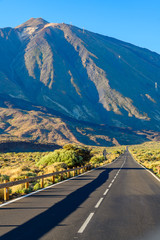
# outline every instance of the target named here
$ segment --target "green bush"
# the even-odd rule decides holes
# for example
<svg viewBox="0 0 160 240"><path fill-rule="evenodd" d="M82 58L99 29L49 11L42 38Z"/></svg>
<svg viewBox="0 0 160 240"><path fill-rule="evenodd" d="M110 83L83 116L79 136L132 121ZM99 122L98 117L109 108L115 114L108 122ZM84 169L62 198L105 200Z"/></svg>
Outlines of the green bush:
<svg viewBox="0 0 160 240"><path fill-rule="evenodd" d="M64 146L63 149L68 150L73 150L77 155L82 157L84 162L85 162L89 161L92 155L91 154L91 148L90 151L87 147L74 145L70 144L68 144Z"/></svg>
<svg viewBox="0 0 160 240"><path fill-rule="evenodd" d="M91 156L90 157L90 152L87 148L74 146L74 145L69 144L65 146L63 147L65 148L58 150L56 150L41 158L37 163L38 166L44 166L44 167L55 163L58 162L63 162L69 167L75 167L80 165L84 162L89 161Z"/></svg>
<svg viewBox="0 0 160 240"><path fill-rule="evenodd" d="M93 156L90 160L90 164L97 164L101 163L105 160L103 156Z"/></svg>
<svg viewBox="0 0 160 240"><path fill-rule="evenodd" d="M40 189L40 184L38 183L36 183L33 188L36 192L38 189Z"/></svg>
<svg viewBox="0 0 160 240"><path fill-rule="evenodd" d="M9 181L10 177L7 175L2 175L1 178L2 181L7 180Z"/></svg>
<svg viewBox="0 0 160 240"><path fill-rule="evenodd" d="M27 194L31 192L33 190L30 186L29 188L25 189L27 188L20 189L17 191L18 193L24 195L22 194Z"/></svg>
<svg viewBox="0 0 160 240"><path fill-rule="evenodd" d="M34 177L38 175L36 173L29 172L25 174L25 175L29 177Z"/></svg>

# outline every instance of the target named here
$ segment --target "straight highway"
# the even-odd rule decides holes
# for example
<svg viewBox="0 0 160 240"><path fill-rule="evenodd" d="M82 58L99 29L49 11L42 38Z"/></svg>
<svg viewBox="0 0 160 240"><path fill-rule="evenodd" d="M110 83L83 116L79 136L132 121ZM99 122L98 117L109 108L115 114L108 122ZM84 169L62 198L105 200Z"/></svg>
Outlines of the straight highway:
<svg viewBox="0 0 160 240"><path fill-rule="evenodd" d="M9 204L0 206L0 239L13 240L37 239L50 240L113 240L150 240L148 239L158 240L160 235L159 231L160 227L160 182L146 170L136 163L128 151L112 163L84 174L80 176L48 188Z"/></svg>

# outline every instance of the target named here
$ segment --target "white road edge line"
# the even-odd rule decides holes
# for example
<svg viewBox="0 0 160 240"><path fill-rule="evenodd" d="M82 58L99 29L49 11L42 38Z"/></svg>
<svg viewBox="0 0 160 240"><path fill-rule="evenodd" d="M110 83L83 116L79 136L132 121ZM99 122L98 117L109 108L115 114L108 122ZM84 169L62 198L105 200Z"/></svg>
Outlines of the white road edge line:
<svg viewBox="0 0 160 240"><path fill-rule="evenodd" d="M107 195L107 194L109 190L108 188L107 188L103 195Z"/></svg>
<svg viewBox="0 0 160 240"><path fill-rule="evenodd" d="M88 173L100 168L105 167L103 166L107 166L115 162L122 156L124 155L122 153L118 158L112 161L111 163L105 164L104 165L97 168L95 168L91 170L86 172L74 177L70 178L66 180L64 180L61 182L54 184L53 184L49 186L38 190L25 195L25 196L20 197L13 200L11 200L5 203L1 204L0 203L0 208L7 205L22 199L30 196L42 191L55 186L59 184L61 184L65 182L69 181L75 178L77 178Z"/></svg>
<svg viewBox="0 0 160 240"><path fill-rule="evenodd" d="M138 164L152 175L153 175L154 179L155 177L160 183L160 179L153 173L142 165L134 159L134 158L130 152L129 152L133 160Z"/></svg>
<svg viewBox="0 0 160 240"><path fill-rule="evenodd" d="M103 198L100 198L100 199L95 206L95 208L98 208L103 200Z"/></svg>
<svg viewBox="0 0 160 240"><path fill-rule="evenodd" d="M83 224L79 230L78 233L83 233L83 232L87 226L94 214L95 213L90 213L88 217Z"/></svg>
<svg viewBox="0 0 160 240"><path fill-rule="evenodd" d="M30 196L42 191L46 190L46 189L54 187L60 184L64 184L63 183L79 177L88 173L96 169L92 169L92 170L86 172L74 177L67 179L57 183L51 185L46 187L30 193L25 195L25 196L20 197L13 200L11 200L5 203L1 204L0 203L0 208L4 206L12 203L22 199Z"/></svg>

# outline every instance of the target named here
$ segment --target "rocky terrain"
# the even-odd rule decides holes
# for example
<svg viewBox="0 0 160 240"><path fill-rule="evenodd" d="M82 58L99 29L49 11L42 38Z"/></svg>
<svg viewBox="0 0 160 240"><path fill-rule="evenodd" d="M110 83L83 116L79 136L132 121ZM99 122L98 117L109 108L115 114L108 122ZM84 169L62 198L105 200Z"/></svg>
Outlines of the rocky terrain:
<svg viewBox="0 0 160 240"><path fill-rule="evenodd" d="M0 28L0 139L13 139L32 140L41 142L54 143L61 145L68 142L74 142L95 145L107 145L130 144L142 142L148 139L159 139L160 117L159 87L160 83L160 56L156 53L109 37L83 30L71 25L54 23L50 23L40 18L35 19L33 18L23 24L14 28Z"/></svg>

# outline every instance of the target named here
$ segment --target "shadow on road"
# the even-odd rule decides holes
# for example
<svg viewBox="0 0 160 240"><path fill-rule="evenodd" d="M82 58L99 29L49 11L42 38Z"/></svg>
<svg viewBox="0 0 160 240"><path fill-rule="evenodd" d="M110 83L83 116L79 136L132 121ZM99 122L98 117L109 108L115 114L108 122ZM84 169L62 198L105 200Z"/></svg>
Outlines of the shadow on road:
<svg viewBox="0 0 160 240"><path fill-rule="evenodd" d="M11 240L16 239L16 240L20 239L21 240L30 239L34 239L34 240L38 239L48 232L63 221L63 220L78 208L89 196L94 191L107 181L109 174L114 168L104 168L104 171L100 173L98 177L89 183L68 195L62 200L51 207L47 209L47 210L31 219L27 222L19 226L15 229L3 235L0 239L4 239ZM102 167L101 170L97 169L94 171L102 171L103 169ZM81 181L81 178L79 178L79 181ZM44 196L44 200L45 202L45 198Z"/></svg>

